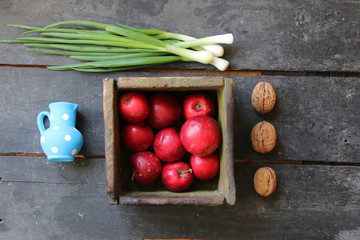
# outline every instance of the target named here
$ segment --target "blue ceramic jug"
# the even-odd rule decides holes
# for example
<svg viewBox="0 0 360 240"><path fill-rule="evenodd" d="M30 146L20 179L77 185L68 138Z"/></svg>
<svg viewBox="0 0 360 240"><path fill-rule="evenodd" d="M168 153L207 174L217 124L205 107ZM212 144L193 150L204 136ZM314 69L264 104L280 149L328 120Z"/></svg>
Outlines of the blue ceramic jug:
<svg viewBox="0 0 360 240"><path fill-rule="evenodd" d="M68 162L73 161L76 155L80 150L83 144L83 137L81 133L75 128L76 118L76 112L78 108L77 104L65 102L57 102L49 104L50 112L44 111L40 113L37 118L37 122L39 130L41 135L40 142L43 150L47 157L49 161ZM49 119L50 125L46 130L45 127L44 120L46 116Z"/></svg>

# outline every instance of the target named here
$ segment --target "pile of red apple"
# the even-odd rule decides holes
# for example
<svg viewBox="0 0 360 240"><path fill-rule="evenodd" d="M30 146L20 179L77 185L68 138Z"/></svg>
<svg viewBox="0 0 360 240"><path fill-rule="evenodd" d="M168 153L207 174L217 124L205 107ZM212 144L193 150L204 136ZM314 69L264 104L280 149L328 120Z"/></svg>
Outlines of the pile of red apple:
<svg viewBox="0 0 360 240"><path fill-rule="evenodd" d="M194 181L194 177L200 180L207 180L216 176L219 171L219 157L216 151L220 144L221 138L221 130L218 122L214 119L215 109L214 100L205 92L191 92L181 101L170 92L148 92L147 96L143 92L131 91L122 95L119 100L119 114L125 122L122 128L122 141L125 147L131 151L130 164L132 171L132 180L139 184L149 184L155 181L161 176L162 183L170 191L179 192L188 189ZM190 154L189 160L185 161L186 157Z"/></svg>

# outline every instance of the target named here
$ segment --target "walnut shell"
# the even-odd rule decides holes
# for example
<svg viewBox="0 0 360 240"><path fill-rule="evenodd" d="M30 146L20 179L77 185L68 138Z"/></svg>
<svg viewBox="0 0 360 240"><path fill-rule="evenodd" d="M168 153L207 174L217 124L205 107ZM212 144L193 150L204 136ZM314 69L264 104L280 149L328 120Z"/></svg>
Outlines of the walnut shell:
<svg viewBox="0 0 360 240"><path fill-rule="evenodd" d="M270 83L266 82L259 82L254 88L252 93L251 98L252 105L257 112L261 114L264 114L270 112L274 107L276 103L276 93L274 89Z"/></svg>
<svg viewBox="0 0 360 240"><path fill-rule="evenodd" d="M254 126L251 133L251 140L253 149L257 152L261 153L265 153L269 152L273 150L276 144L277 137L275 128L271 123L264 121L262 121Z"/></svg>
<svg viewBox="0 0 360 240"><path fill-rule="evenodd" d="M275 172L272 168L268 167L262 167L257 170L254 176L254 187L257 193L260 195L265 197L270 195L275 191L277 183L276 175Z"/></svg>

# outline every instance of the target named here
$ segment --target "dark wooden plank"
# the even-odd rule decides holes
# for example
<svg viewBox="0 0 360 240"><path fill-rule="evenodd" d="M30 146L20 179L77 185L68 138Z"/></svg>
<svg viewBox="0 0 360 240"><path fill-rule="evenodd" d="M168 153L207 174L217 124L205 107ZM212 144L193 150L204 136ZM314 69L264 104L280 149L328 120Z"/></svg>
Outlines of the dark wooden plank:
<svg viewBox="0 0 360 240"><path fill-rule="evenodd" d="M105 179L104 169L105 163L103 158L76 158L75 161L66 163L49 161L44 157L14 156L0 156L0 177L2 182L31 182L38 183L61 184L100 184L105 186L104 178Z"/></svg>
<svg viewBox="0 0 360 240"><path fill-rule="evenodd" d="M235 42L232 46L226 46L226 58L230 61L232 69L253 70L286 70L309 71L360 71L359 25L360 19L360 6L357 1L310 1L304 2L283 0L279 1L215 1L189 0L180 2L175 0L165 1L147 2L136 0L130 2L124 1L90 1L79 3L72 0L65 0L60 4L54 0L50 0L45 3L39 0L29 2L25 0L15 1L5 0L0 3L0 39L12 39L18 36L22 31L5 27L7 23L44 26L57 21L76 19L91 20L115 24L119 22L138 27L155 28L200 37L230 32L234 32ZM5 64L47 65L72 62L66 58L51 56L42 56L38 54L25 52L21 45L0 45L0 63ZM175 68L210 69L214 68L198 64L175 64L166 67Z"/></svg>
<svg viewBox="0 0 360 240"><path fill-rule="evenodd" d="M359 123L360 112L358 105L360 98L360 78L295 77L263 76L226 76L235 80L235 90L234 155L235 159L261 159L284 160L337 162L359 162L360 156L358 149L360 145ZM104 136L102 102L102 79L107 77L114 78L123 76L130 77L140 77L149 76L149 73L137 72L126 72L107 74L88 74L69 71L59 72L42 69L0 68L0 116L2 120L0 128L4 140L0 145L0 153L42 153L39 142L39 134L36 124L36 117L39 112L47 110L49 102L60 101L67 101L74 102L79 104L77 127L84 135L84 145L80 154L93 155L104 155ZM277 130L278 138L277 145L272 152L264 155L254 152L251 147L250 137L251 127L264 119L273 124ZM273 85L277 94L277 103L274 110L262 117L251 107L251 94L253 87L260 81L268 81ZM189 74L152 73L151 77L162 76L189 76Z"/></svg>
<svg viewBox="0 0 360 240"><path fill-rule="evenodd" d="M1 95L0 99L1 109L1 132L5 140L0 144L0 153L43 153L39 141L40 134L36 122L37 115L42 111L49 111L48 104L52 102L62 101L73 102L79 104L79 108L77 114L77 129L82 132L84 139L84 144L81 153L94 154L104 154L102 108L101 100L102 94L102 78L100 75L94 76L68 72L55 73L42 69L30 69L0 68L2 76L0 80L2 86L0 90Z"/></svg>
<svg viewBox="0 0 360 240"><path fill-rule="evenodd" d="M360 153L358 149L360 145L359 124L360 110L356 107L360 99L360 78L333 78L311 77L239 77L235 83L235 147L235 159L254 159L289 160L337 162L359 162ZM272 152L265 154L256 153L251 147L250 136L252 127L262 120L266 120L275 126L277 133L277 144ZM273 111L263 116L258 115L251 105L251 96L252 90L259 80L267 81L273 85L277 94L277 102Z"/></svg>
<svg viewBox="0 0 360 240"><path fill-rule="evenodd" d="M67 239L112 239L120 237L128 239L159 238L235 239L243 238L248 239L359 239L360 211L359 207L360 195L359 187L360 179L358 167L302 165L269 165L277 172L278 186L274 194L267 198L257 195L253 187L252 179L256 170L264 165L258 164L236 164L237 202L235 206L204 207L196 206L163 206L159 207L149 206L115 206L108 203L103 180L95 177L94 182L80 181L74 184L72 179L66 180L59 175L63 171L50 166L42 160L34 161L12 157L19 168L46 169L54 173L55 177L51 177L51 182L41 182L45 178L41 175L50 176L42 171L24 171L24 177L13 172L0 182L0 217L1 221L0 225L1 239L63 239L65 234ZM91 176L84 167L77 166L71 174ZM0 160L0 170L12 162ZM89 165L91 169L99 167L104 175L104 166ZM57 178L61 184L52 181ZM19 181L26 178L25 183Z"/></svg>

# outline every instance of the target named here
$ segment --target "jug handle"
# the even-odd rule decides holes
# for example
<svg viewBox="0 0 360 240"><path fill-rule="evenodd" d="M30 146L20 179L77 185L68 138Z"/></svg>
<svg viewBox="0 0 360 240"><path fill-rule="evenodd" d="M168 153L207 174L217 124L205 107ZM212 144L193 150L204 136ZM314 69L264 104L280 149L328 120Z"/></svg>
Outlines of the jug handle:
<svg viewBox="0 0 360 240"><path fill-rule="evenodd" d="M37 123L39 130L41 134L45 131L44 118L47 117L50 119L50 113L46 111L42 111L44 112L40 112L38 115L37 119Z"/></svg>

